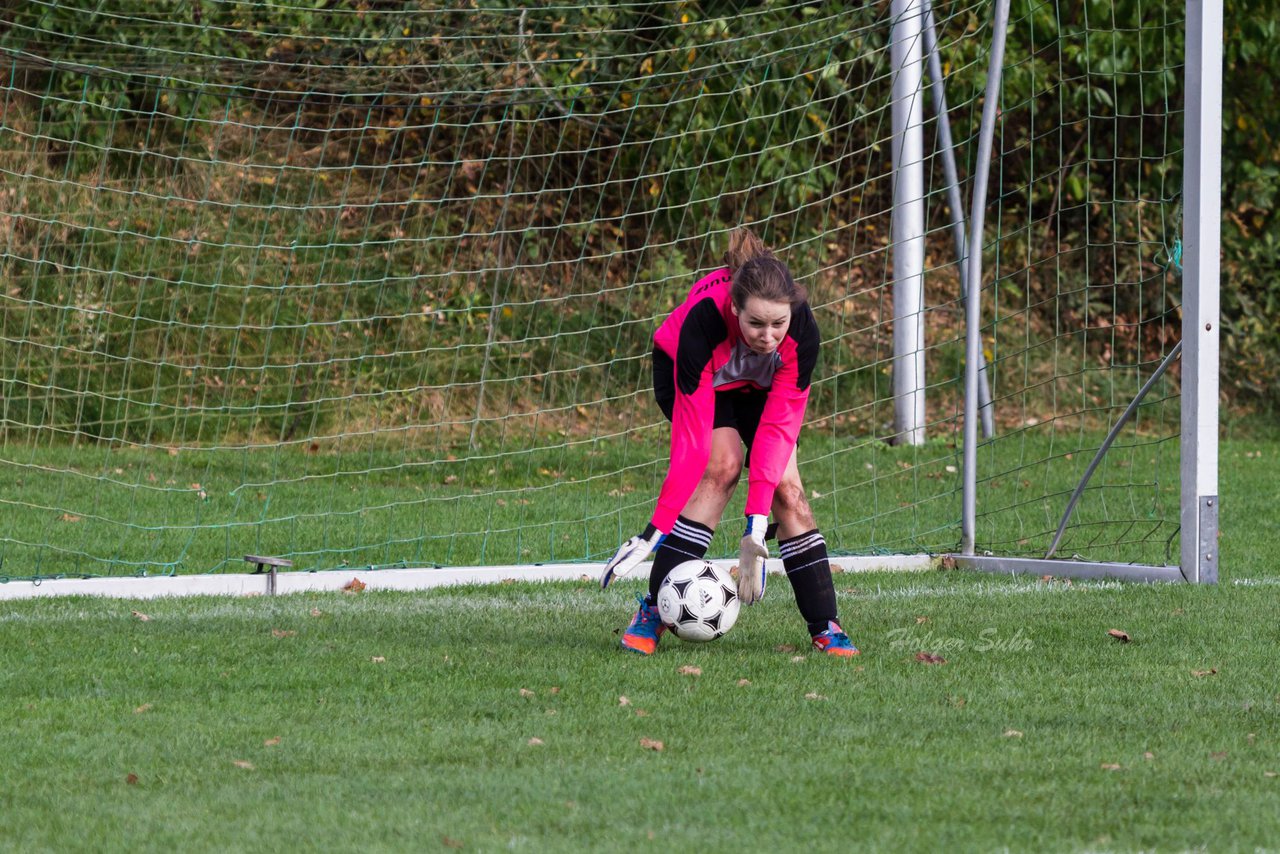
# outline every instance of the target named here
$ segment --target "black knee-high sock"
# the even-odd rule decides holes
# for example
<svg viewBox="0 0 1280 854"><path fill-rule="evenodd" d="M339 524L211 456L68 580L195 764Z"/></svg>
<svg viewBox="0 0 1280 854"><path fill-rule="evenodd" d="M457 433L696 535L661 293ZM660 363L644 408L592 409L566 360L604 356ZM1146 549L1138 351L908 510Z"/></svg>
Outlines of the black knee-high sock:
<svg viewBox="0 0 1280 854"><path fill-rule="evenodd" d="M714 532L706 526L680 516L655 555L649 580L649 602L655 602L660 585L670 571L679 564L689 560L701 560L708 550Z"/></svg>
<svg viewBox="0 0 1280 854"><path fill-rule="evenodd" d="M807 623L812 635L827 629L829 621L837 621L837 604L825 540L819 530L815 529L796 537L779 541L779 548L787 577L792 586L800 613Z"/></svg>

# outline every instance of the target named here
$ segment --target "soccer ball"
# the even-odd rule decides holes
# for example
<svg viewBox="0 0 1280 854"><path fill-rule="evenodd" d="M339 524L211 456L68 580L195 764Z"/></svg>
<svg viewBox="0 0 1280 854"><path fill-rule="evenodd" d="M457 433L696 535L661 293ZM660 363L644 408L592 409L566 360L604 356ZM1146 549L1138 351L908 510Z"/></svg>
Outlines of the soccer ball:
<svg viewBox="0 0 1280 854"><path fill-rule="evenodd" d="M712 563L702 560L690 560L675 566L663 581L658 591L656 604L663 624L683 641L706 642L720 637L731 629L739 615L740 603L735 585L729 574Z"/></svg>

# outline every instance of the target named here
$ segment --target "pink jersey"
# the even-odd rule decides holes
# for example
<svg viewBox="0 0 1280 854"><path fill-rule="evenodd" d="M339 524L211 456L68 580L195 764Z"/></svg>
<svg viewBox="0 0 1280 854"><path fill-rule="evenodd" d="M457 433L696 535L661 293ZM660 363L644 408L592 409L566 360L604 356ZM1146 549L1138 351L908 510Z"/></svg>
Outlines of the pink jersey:
<svg viewBox="0 0 1280 854"><path fill-rule="evenodd" d="M686 300L669 315L654 334L654 346L674 362L675 398L670 448L670 464L651 523L668 534L699 483L710 458L716 392L742 388L767 388L767 398L750 452L745 514L768 516L778 484L796 444L805 413L812 374L816 362L820 338L812 312L806 303L793 308L789 330L770 365L772 376L757 367L745 370L737 367L745 348L737 318L732 312L730 294L731 276L727 267L715 271L696 282Z"/></svg>

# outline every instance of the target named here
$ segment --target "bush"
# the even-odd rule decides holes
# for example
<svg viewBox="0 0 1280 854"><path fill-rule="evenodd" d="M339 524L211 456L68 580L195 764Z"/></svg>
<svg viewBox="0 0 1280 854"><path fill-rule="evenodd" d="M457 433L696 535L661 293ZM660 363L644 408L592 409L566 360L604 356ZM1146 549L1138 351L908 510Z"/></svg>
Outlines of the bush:
<svg viewBox="0 0 1280 854"><path fill-rule="evenodd" d="M31 186L0 197L12 225L1 270L17 302L5 303L0 322L11 341L44 336L95 358L92 377L53 348L26 345L5 404L29 409L18 421L99 436L156 441L258 434L287 440L340 417L350 396L535 376L529 399L553 408L568 370L636 388L653 318L678 297L668 281L716 262L726 228L758 220L768 242L788 246L810 271L825 268L824 251L874 267L890 232L888 4L733 2L515 9L491 0L427 15L414 4L384 0L304 6L193 0L69 0L53 4L9 4L0 14L0 47L10 63L5 123L33 143L6 167ZM1166 270L1176 248L1181 149L1182 27L1174 9L1127 0L1059 4L1018 0L1011 21L990 225L999 312L1026 315L1039 333L1105 327L1107 360L1133 364L1168 349L1178 304ZM1280 230L1275 221L1277 25L1256 0L1233 0L1229 7L1223 314L1224 384L1242 405L1273 406L1280 377L1279 284L1274 274ZM962 174L975 143L989 40L987 8L936 3ZM862 352L841 355L848 368L880 364L870 335ZM176 404L167 412L150 404L159 388ZM814 280L816 291L844 298L829 282ZM208 420L191 419L185 406L203 406ZM430 356L452 353L447 372Z"/></svg>

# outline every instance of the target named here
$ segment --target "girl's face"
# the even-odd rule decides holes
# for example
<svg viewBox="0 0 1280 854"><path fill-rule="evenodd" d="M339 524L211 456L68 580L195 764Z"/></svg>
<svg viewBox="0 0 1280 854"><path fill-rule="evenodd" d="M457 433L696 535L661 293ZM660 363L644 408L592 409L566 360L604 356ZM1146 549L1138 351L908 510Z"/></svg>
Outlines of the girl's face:
<svg viewBox="0 0 1280 854"><path fill-rule="evenodd" d="M792 312L791 303L784 301L769 301L755 296L747 297L745 306L739 309L735 304L732 309L738 320L742 337L749 348L755 352L766 355L775 352L779 347L788 331Z"/></svg>

